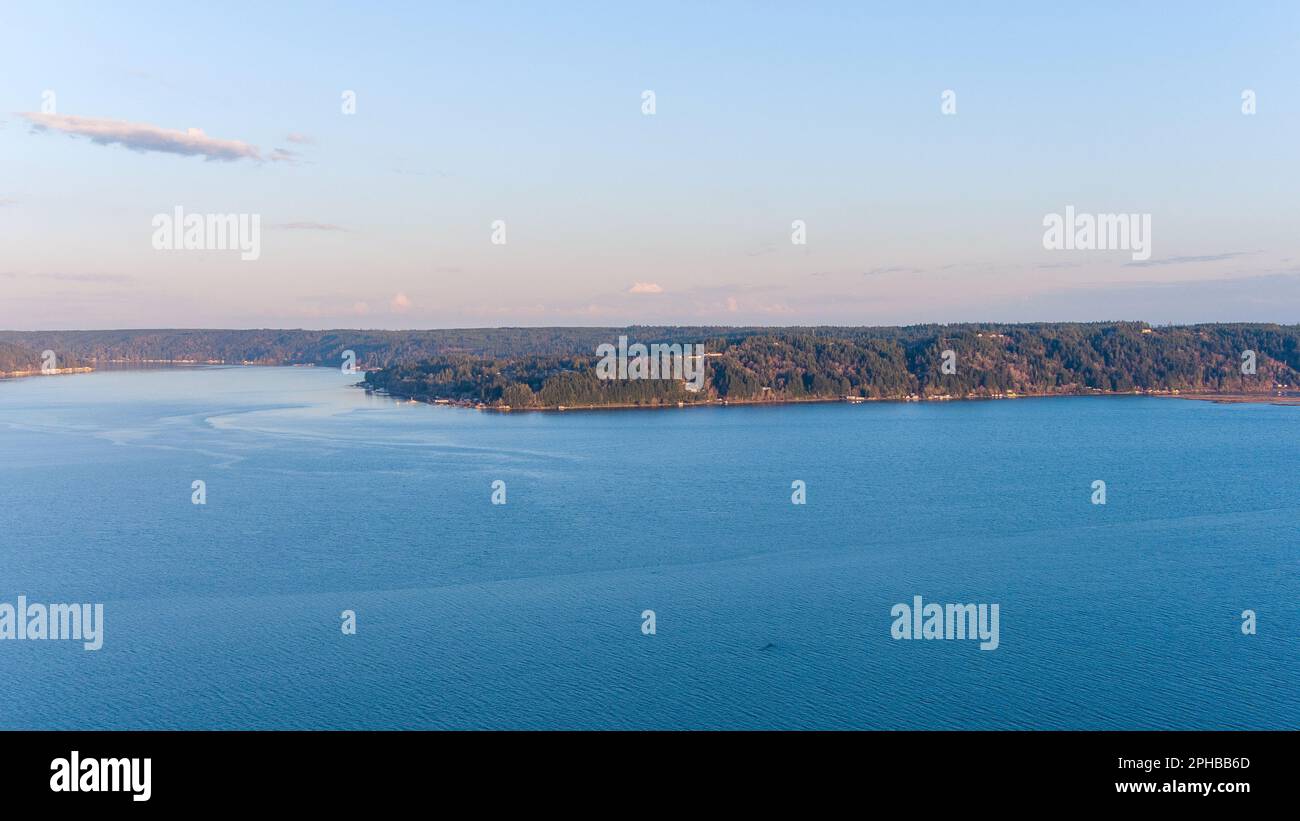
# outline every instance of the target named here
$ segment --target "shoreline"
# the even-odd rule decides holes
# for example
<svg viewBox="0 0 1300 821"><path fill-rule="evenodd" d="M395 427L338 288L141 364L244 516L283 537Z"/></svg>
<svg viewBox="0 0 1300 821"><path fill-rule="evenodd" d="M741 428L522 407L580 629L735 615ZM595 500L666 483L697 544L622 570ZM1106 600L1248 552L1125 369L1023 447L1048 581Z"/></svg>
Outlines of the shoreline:
<svg viewBox="0 0 1300 821"><path fill-rule="evenodd" d="M47 371L37 370L20 371L0 372L0 380L17 379L27 378L37 376L46 376L69 375L83 373L89 373L95 370L93 367L77 367L73 368L60 368Z"/></svg>
<svg viewBox="0 0 1300 821"><path fill-rule="evenodd" d="M1266 404L1280 406L1300 406L1300 392L1277 393L1197 392L1162 390L1114 391L1091 390L1055 393L1012 393L958 396L946 395L931 396L865 397L852 396L779 399L718 399L690 402L651 404L614 403L593 405L513 407L486 404L481 402L395 394L359 382L351 386L365 390L367 394L387 397L395 401L503 413L563 413L572 411L627 410L664 410L700 407L759 406L838 403L842 404L995 401L1034 398L1089 397L1130 397L1139 396L1212 402L1218 404ZM45 372L39 370L0 372L0 381L21 379L39 376L73 375L96 372L96 367L81 366ZM133 362L106 360L111 364L139 364L187 367L229 366L235 363L170 360L137 360ZM237 365L256 367L316 367L312 364L263 365L245 362Z"/></svg>
<svg viewBox="0 0 1300 821"><path fill-rule="evenodd" d="M825 397L798 399L764 400L742 399L653 404L615 404L519 407L500 406L477 402L392 394L381 389L371 389L363 382L356 385L372 395L383 396L402 403L412 403L500 413L564 413L572 411L671 410L705 407L753 406L780 406L806 404L928 403L990 401L1079 397L1145 397L1207 401L1222 404L1269 404L1283 406L1300 406L1300 394L1288 395L1232 393L1195 393L1160 391L1092 391L1061 393L1016 393L989 395L953 396L946 395L925 397L919 396L870 398L864 397Z"/></svg>

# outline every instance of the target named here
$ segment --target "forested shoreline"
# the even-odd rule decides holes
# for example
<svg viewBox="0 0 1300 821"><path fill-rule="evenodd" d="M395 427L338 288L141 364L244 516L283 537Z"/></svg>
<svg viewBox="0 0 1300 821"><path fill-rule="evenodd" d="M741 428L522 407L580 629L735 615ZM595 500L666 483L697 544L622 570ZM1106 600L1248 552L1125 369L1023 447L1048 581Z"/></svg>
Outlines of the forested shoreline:
<svg viewBox="0 0 1300 821"><path fill-rule="evenodd" d="M740 327L514 328L393 331L335 330L144 330L28 332L0 331L0 373L39 372L42 351L55 350L60 367L155 363L343 366L350 358L365 373L365 387L398 397L518 409L573 407L649 406L730 402L975 398L1134 392L1267 395L1300 387L1300 325L1218 324L1154 327L1138 322L926 325L895 327ZM638 343L704 344L707 365L700 391L690 391L681 379L598 379L596 349L622 336ZM1246 352L1253 354L1254 373L1244 372Z"/></svg>
<svg viewBox="0 0 1300 821"><path fill-rule="evenodd" d="M0 378L10 378L34 375L42 373L61 374L90 371L78 358L71 356L60 358L56 356L50 369L45 369L44 349L40 351L6 342L0 341Z"/></svg>
<svg viewBox="0 0 1300 821"><path fill-rule="evenodd" d="M599 379L595 369L600 358L593 354L489 357L460 354L435 357L366 373L366 387L398 397L518 409L573 407L685 405L714 402L788 402L841 399L856 400L954 399L1110 393L1273 394L1300 386L1300 329L1295 326L1217 325L1154 328L1138 323L1061 324L846 329L843 335L788 329L766 329L765 333L720 334L704 339L707 367L702 390L692 392L681 379ZM645 335L635 340L647 344L661 340ZM1247 359L1253 360L1253 373L1244 372Z"/></svg>

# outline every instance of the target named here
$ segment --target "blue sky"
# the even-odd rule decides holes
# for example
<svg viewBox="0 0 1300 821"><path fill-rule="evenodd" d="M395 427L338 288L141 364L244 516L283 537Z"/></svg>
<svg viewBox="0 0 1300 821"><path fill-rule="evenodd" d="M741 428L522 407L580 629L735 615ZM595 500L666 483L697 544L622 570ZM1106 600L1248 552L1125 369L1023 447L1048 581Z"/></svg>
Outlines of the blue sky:
<svg viewBox="0 0 1300 821"><path fill-rule="evenodd" d="M1300 163L1300 6L1293 4L999 4L997 14L952 3L813 4L806 9L775 3L264 4L28 3L0 5L0 328L207 327L427 327L584 324L875 324L993 320L1300 321L1300 246L1295 189ZM1042 218L1070 205L1083 212L1151 214L1152 260L1136 264L1128 251L1045 251ZM261 258L244 262L232 251L155 251L151 219L180 205L189 213L257 213L262 221ZM225 160L94 141L65 118L93 118L136 133L203 131L203 140L246 143L251 156ZM807 224L807 244L790 243L792 221ZM506 221L507 244L491 243L492 221ZM45 90L54 91L55 118L40 119ZM356 114L340 112L342 91L356 91ZM957 114L943 115L940 94L955 91ZM1241 113L1243 89L1256 93L1256 114ZM642 114L642 91L655 91L656 113Z"/></svg>

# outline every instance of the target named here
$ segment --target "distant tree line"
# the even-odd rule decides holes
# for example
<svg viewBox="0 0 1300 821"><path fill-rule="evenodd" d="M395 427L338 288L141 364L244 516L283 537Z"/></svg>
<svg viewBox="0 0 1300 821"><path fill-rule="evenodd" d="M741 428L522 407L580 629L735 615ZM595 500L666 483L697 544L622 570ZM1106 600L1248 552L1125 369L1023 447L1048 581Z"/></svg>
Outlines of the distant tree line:
<svg viewBox="0 0 1300 821"><path fill-rule="evenodd" d="M40 358L39 353L28 348L0 341L0 373L8 373L34 370L40 368Z"/></svg>
<svg viewBox="0 0 1300 821"><path fill-rule="evenodd" d="M710 354L704 389L692 394L680 380L598 380L593 355L528 355L487 357L461 353L408 362L366 374L366 384L395 395L512 406L516 408L623 404L644 405L718 400L783 401L853 397L881 399L1151 391L1260 393L1300 385L1300 327L1268 325L1207 325L1155 328L1138 323L928 326L846 329L839 336L826 329L766 329L761 333L734 331L692 341L704 341ZM1254 373L1242 373L1245 352L1253 351ZM667 341L642 335L636 341Z"/></svg>
<svg viewBox="0 0 1300 821"><path fill-rule="evenodd" d="M25 373L30 373L39 371L45 363L42 355L45 349L38 350L6 342L0 340L0 374ZM79 367L84 364L78 358L71 355L59 355L56 351L55 367L61 369Z"/></svg>
<svg viewBox="0 0 1300 821"><path fill-rule="evenodd" d="M0 342L40 351L47 349L93 362L135 362L156 361L217 362L231 364L342 366L345 351L353 351L360 367L381 367L433 357L465 354L483 357L505 357L588 353L618 333L693 342L718 333L720 329L681 327L629 328L516 328L389 331L340 329L336 330L186 330L0 331Z"/></svg>
<svg viewBox="0 0 1300 821"><path fill-rule="evenodd" d="M901 327L739 327L515 328L392 331L356 330L125 330L32 332L0 331L0 371L39 369L41 350L56 350L60 365L157 360L339 367L350 349L360 367L373 370L366 382L395 394L530 407L566 405L686 403L713 400L782 400L842 397L889 398L1149 390L1264 392L1276 385L1297 386L1300 363L1300 326L1221 324L1153 328L1142 323L1085 323L920 325ZM594 373L596 347L622 335L642 343L705 343L710 354L704 389L694 394L674 380L597 380ZM1242 374L1242 353L1255 351L1256 374ZM955 355L955 373L944 372L944 350Z"/></svg>

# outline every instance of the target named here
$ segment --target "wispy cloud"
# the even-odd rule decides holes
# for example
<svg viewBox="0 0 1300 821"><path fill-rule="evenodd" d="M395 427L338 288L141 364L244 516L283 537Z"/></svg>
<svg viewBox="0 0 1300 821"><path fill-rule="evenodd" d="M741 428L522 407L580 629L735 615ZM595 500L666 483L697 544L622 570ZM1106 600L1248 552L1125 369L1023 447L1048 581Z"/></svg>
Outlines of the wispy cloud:
<svg viewBox="0 0 1300 821"><path fill-rule="evenodd" d="M124 283L133 281L135 277L124 274L98 273L55 272L43 273L19 273L11 272L0 272L0 277L12 279L18 278L29 279L41 279L65 282L94 283Z"/></svg>
<svg viewBox="0 0 1300 821"><path fill-rule="evenodd" d="M312 136L294 132L296 133L290 133L284 138L289 142L302 145L310 145L315 143L315 138L311 137Z"/></svg>
<svg viewBox="0 0 1300 821"><path fill-rule="evenodd" d="M922 273L924 269L906 266L890 266L888 267L877 267L864 272L863 276L868 277L880 275L899 273L909 274Z"/></svg>
<svg viewBox="0 0 1300 821"><path fill-rule="evenodd" d="M119 144L132 150L143 152L151 151L191 156L202 156L209 160L230 161L241 159L262 159L257 147L238 140L224 140L207 136L201 129L191 128L185 131L166 129L155 125L102 118L20 111L19 115L27 120L38 131L54 130L71 135L87 137L93 142L103 145Z"/></svg>
<svg viewBox="0 0 1300 821"><path fill-rule="evenodd" d="M132 281L133 276L122 274L86 273L42 273L33 275L34 277L59 281L89 283L123 283Z"/></svg>
<svg viewBox="0 0 1300 821"><path fill-rule="evenodd" d="M496 318L503 317L535 317L545 315L548 309L543 304L534 304L530 305L504 306L480 306L469 309L465 312L467 316Z"/></svg>
<svg viewBox="0 0 1300 821"><path fill-rule="evenodd" d="M1255 276L1161 282L1085 284L1055 289L1026 297L991 296L988 303L969 301L963 307L963 313L973 316L1015 319L1029 311L1046 321L1094 321L1099 317L1133 317L1155 322L1185 323L1227 321L1293 323L1300 308L1300 273L1279 272Z"/></svg>
<svg viewBox="0 0 1300 821"><path fill-rule="evenodd" d="M1227 252L1216 254L1193 256L1180 256L1125 263L1126 267L1149 267L1180 264L1186 264L1223 261L1251 255L1260 252Z"/></svg>
<svg viewBox="0 0 1300 821"><path fill-rule="evenodd" d="M659 284L651 282L635 282L627 292L633 294L658 294L663 293L664 289Z"/></svg>
<svg viewBox="0 0 1300 821"><path fill-rule="evenodd" d="M276 224L268 227L280 230L294 230L315 231L338 232L347 232L349 229L343 226L335 224L315 222L290 222Z"/></svg>
<svg viewBox="0 0 1300 821"><path fill-rule="evenodd" d="M1041 270L1052 270L1076 268L1084 266L1086 262L1077 261L1065 261L1041 264L1035 267Z"/></svg>

